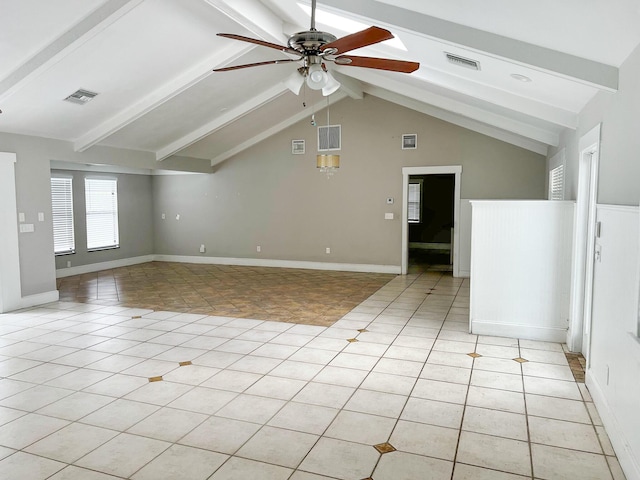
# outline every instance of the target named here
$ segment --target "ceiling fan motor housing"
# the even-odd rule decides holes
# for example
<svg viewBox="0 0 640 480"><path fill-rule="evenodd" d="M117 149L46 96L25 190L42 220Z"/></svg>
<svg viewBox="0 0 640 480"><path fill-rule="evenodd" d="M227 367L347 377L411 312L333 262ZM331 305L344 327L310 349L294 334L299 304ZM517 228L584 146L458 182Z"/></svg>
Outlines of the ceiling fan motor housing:
<svg viewBox="0 0 640 480"><path fill-rule="evenodd" d="M329 33L313 30L309 31L299 32L294 34L289 37L288 44L289 47L304 54L316 54L321 52L322 46L337 40L337 37Z"/></svg>

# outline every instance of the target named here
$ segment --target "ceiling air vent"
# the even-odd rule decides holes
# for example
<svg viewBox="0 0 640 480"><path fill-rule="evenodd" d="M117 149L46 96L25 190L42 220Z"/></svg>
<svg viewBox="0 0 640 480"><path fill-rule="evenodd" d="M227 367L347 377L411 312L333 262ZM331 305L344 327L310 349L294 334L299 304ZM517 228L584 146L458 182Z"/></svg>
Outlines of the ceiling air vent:
<svg viewBox="0 0 640 480"><path fill-rule="evenodd" d="M447 58L450 63L460 66L476 70L480 70L480 63L477 61L456 55L449 53L445 52Z"/></svg>
<svg viewBox="0 0 640 480"><path fill-rule="evenodd" d="M87 103L99 94L98 93L92 92L87 90L79 89L63 100L78 104L83 105Z"/></svg>

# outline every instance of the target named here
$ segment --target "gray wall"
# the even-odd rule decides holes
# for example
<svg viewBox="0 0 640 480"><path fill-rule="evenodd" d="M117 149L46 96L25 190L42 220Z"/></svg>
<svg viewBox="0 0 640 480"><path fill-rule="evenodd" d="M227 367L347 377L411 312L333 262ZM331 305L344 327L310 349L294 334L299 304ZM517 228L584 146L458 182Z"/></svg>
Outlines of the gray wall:
<svg viewBox="0 0 640 480"><path fill-rule="evenodd" d="M16 195L18 212L25 213L26 223L34 223L35 233L24 233L19 235L19 248L22 295L25 296L54 291L56 286L51 216L50 179L50 160L90 164L125 165L131 167L146 169L182 169L196 171L211 171L210 167L192 159L172 159L159 163L152 153L104 147L93 147L82 153L74 152L72 143L30 136L0 133L0 151L16 153ZM45 212L45 222L37 222L37 212Z"/></svg>
<svg viewBox="0 0 640 480"><path fill-rule="evenodd" d="M470 199L545 199L545 158L537 154L370 96L362 100L346 99L331 107L331 124L342 124L341 168L330 180L315 169L316 130L306 119L222 164L210 175L153 177L156 254L197 255L200 244L206 244L208 256L239 257L385 265L401 265L402 166L462 165L461 196ZM401 150L401 134L418 133L418 150ZM305 139L307 154L291 155L292 139ZM395 220L384 220L384 212L394 212ZM395 197L395 205L385 205L386 197ZM316 112L316 118L327 118L323 112ZM331 247L332 254L326 255L325 247ZM262 246L262 253L256 253L256 245ZM163 212L166 220L159 220Z"/></svg>
<svg viewBox="0 0 640 480"><path fill-rule="evenodd" d="M56 256L56 269L66 268L69 260L73 267L95 263L154 254L153 227L152 185L151 175L116 174L112 173L101 174L93 172L61 170L52 170L51 174L59 174L73 177L74 228L76 250L75 254ZM88 252L86 248L86 214L84 180L86 176L96 177L103 176L110 178L118 178L118 220L120 243L120 248Z"/></svg>

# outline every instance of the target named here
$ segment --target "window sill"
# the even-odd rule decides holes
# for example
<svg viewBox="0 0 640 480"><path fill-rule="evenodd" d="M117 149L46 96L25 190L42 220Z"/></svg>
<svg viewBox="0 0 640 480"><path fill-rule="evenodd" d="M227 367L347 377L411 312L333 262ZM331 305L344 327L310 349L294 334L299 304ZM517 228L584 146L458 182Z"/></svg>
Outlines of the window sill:
<svg viewBox="0 0 640 480"><path fill-rule="evenodd" d="M57 258L59 256L63 256L72 255L76 253L76 252L74 249L73 251L65 252L54 253L54 254Z"/></svg>
<svg viewBox="0 0 640 480"><path fill-rule="evenodd" d="M92 253L92 252L96 252L108 250L113 250L121 248L117 244L116 246L100 247L102 248L87 249L87 252Z"/></svg>

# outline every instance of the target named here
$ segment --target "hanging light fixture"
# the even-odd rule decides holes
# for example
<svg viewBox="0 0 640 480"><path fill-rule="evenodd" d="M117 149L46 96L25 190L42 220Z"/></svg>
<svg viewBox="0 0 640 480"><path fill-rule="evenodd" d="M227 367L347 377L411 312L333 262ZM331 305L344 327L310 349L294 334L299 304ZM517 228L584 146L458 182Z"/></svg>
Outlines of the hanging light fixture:
<svg viewBox="0 0 640 480"><path fill-rule="evenodd" d="M329 178L334 175L340 166L340 155L334 154L317 154L317 168L320 169L320 172L326 174L328 179ZM329 99L327 96L327 130L330 126L329 103Z"/></svg>

